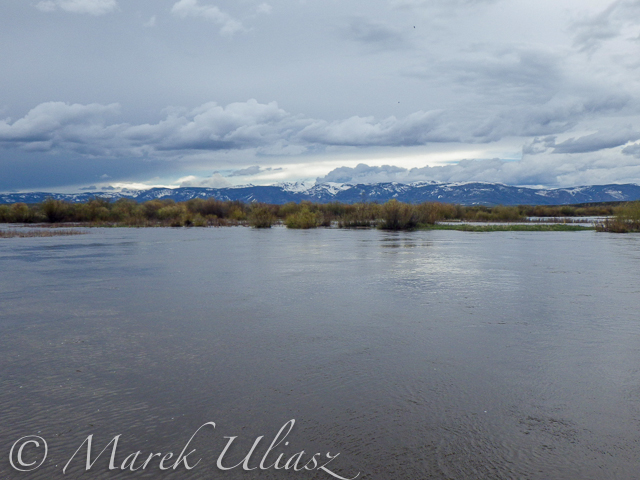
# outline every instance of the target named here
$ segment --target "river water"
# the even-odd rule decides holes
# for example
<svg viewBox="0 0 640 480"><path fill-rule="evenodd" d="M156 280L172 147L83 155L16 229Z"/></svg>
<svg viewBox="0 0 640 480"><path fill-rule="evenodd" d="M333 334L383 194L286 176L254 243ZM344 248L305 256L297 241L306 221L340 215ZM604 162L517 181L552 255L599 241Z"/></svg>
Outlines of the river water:
<svg viewBox="0 0 640 480"><path fill-rule="evenodd" d="M337 477L367 479L636 479L640 465L640 236L589 232L491 232L426 231L391 234L374 230L258 230L238 227L198 229L91 229L86 236L0 239L0 478L58 478L329 479ZM170 466L196 431L185 452L196 450L174 468L160 470L160 455L141 466L150 454L174 454L163 466ZM25 446L18 459L19 438L32 434L41 438ZM14 467L33 468L43 459L42 442L47 441L47 457L39 468L21 474ZM92 438L91 467L86 468L88 436Z"/></svg>

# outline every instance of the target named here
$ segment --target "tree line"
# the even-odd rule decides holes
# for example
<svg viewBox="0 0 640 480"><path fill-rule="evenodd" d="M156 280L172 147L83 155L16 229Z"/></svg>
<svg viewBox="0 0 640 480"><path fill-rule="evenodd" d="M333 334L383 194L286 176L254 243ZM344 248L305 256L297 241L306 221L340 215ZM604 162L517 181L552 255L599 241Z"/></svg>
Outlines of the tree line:
<svg viewBox="0 0 640 480"><path fill-rule="evenodd" d="M616 216L608 222L609 231L638 228L640 221L640 201L617 205L557 206L468 206L431 202L408 204L392 200L382 204L366 203L347 204L334 202L325 204L306 202L279 205L210 199L194 199L183 202L177 202L167 199L139 203L129 199L110 200L105 198L96 197L85 203L73 203L50 198L41 203L35 204L18 203L0 206L0 223L77 223L107 226L131 226L138 227L157 226L190 227L249 225L258 228L268 228L275 224L283 224L290 228L314 228L335 225L344 228L366 228L375 227L392 230L406 230L448 221L512 222L525 221L528 217L563 218L586 216Z"/></svg>

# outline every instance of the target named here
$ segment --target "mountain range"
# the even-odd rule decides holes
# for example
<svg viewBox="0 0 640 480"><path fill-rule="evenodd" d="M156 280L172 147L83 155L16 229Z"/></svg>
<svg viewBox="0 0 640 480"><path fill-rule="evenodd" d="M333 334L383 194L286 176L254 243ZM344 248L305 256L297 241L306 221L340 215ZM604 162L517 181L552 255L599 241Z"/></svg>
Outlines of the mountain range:
<svg viewBox="0 0 640 480"><path fill-rule="evenodd" d="M85 202L95 197L107 198L113 201L124 197L140 202L156 199L171 199L177 201L185 201L196 198L214 198L225 201L260 202L274 204L284 204L290 202L308 201L321 203L338 202L344 203L371 202L383 203L392 199L408 203L437 202L471 205L563 205L585 203L640 200L640 184L616 184L583 186L568 188L544 189L529 188L491 183L450 183L420 182L407 184L393 183L354 184L322 183L318 184L288 183L270 186L256 186L250 185L222 188L187 187L173 188L153 188L145 190L132 190L92 192L69 194L38 192L0 194L0 204L25 203L38 203L50 198L71 202Z"/></svg>

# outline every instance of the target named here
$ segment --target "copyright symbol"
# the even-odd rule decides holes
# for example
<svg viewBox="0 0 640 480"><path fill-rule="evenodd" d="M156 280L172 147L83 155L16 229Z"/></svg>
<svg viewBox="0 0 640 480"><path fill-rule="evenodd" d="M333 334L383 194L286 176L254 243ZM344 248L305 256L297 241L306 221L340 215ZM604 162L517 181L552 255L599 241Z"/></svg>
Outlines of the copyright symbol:
<svg viewBox="0 0 640 480"><path fill-rule="evenodd" d="M25 436L16 441L13 445L10 452L10 462L12 467L17 471L26 472L35 470L43 464L48 454L48 446L46 441L41 437L33 435ZM31 462L26 461L23 457L25 447L32 446L31 448L40 448L42 444L44 448L44 453L41 460L38 463L37 459Z"/></svg>

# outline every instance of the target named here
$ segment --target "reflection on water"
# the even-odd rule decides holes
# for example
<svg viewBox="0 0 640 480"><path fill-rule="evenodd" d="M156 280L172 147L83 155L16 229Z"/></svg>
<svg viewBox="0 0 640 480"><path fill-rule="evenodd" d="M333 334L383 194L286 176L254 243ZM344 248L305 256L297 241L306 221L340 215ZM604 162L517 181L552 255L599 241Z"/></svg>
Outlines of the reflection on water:
<svg viewBox="0 0 640 480"><path fill-rule="evenodd" d="M229 229L95 229L87 236L3 240L0 246L0 453L5 460L14 440L34 433L48 440L50 452L44 467L28 474L16 474L6 460L0 461L1 478L62 478L62 467L90 433L101 448L120 433L119 462L129 453L178 451L201 424L214 420L217 428L202 430L193 443L204 458L194 470L108 472L108 457L82 477L84 459L70 464L67 478L332 478L324 472L217 470L216 460L230 436L238 437L224 461L229 465L240 463L257 437L264 435L251 464L256 466L277 430L290 419L297 419L294 429L277 451L288 457L299 451L341 453L332 465L341 476L369 479L514 479L637 479L640 438L640 326L636 317L640 306L640 238L586 232L537 232L471 233L444 231L397 233L331 230L306 231Z"/></svg>

